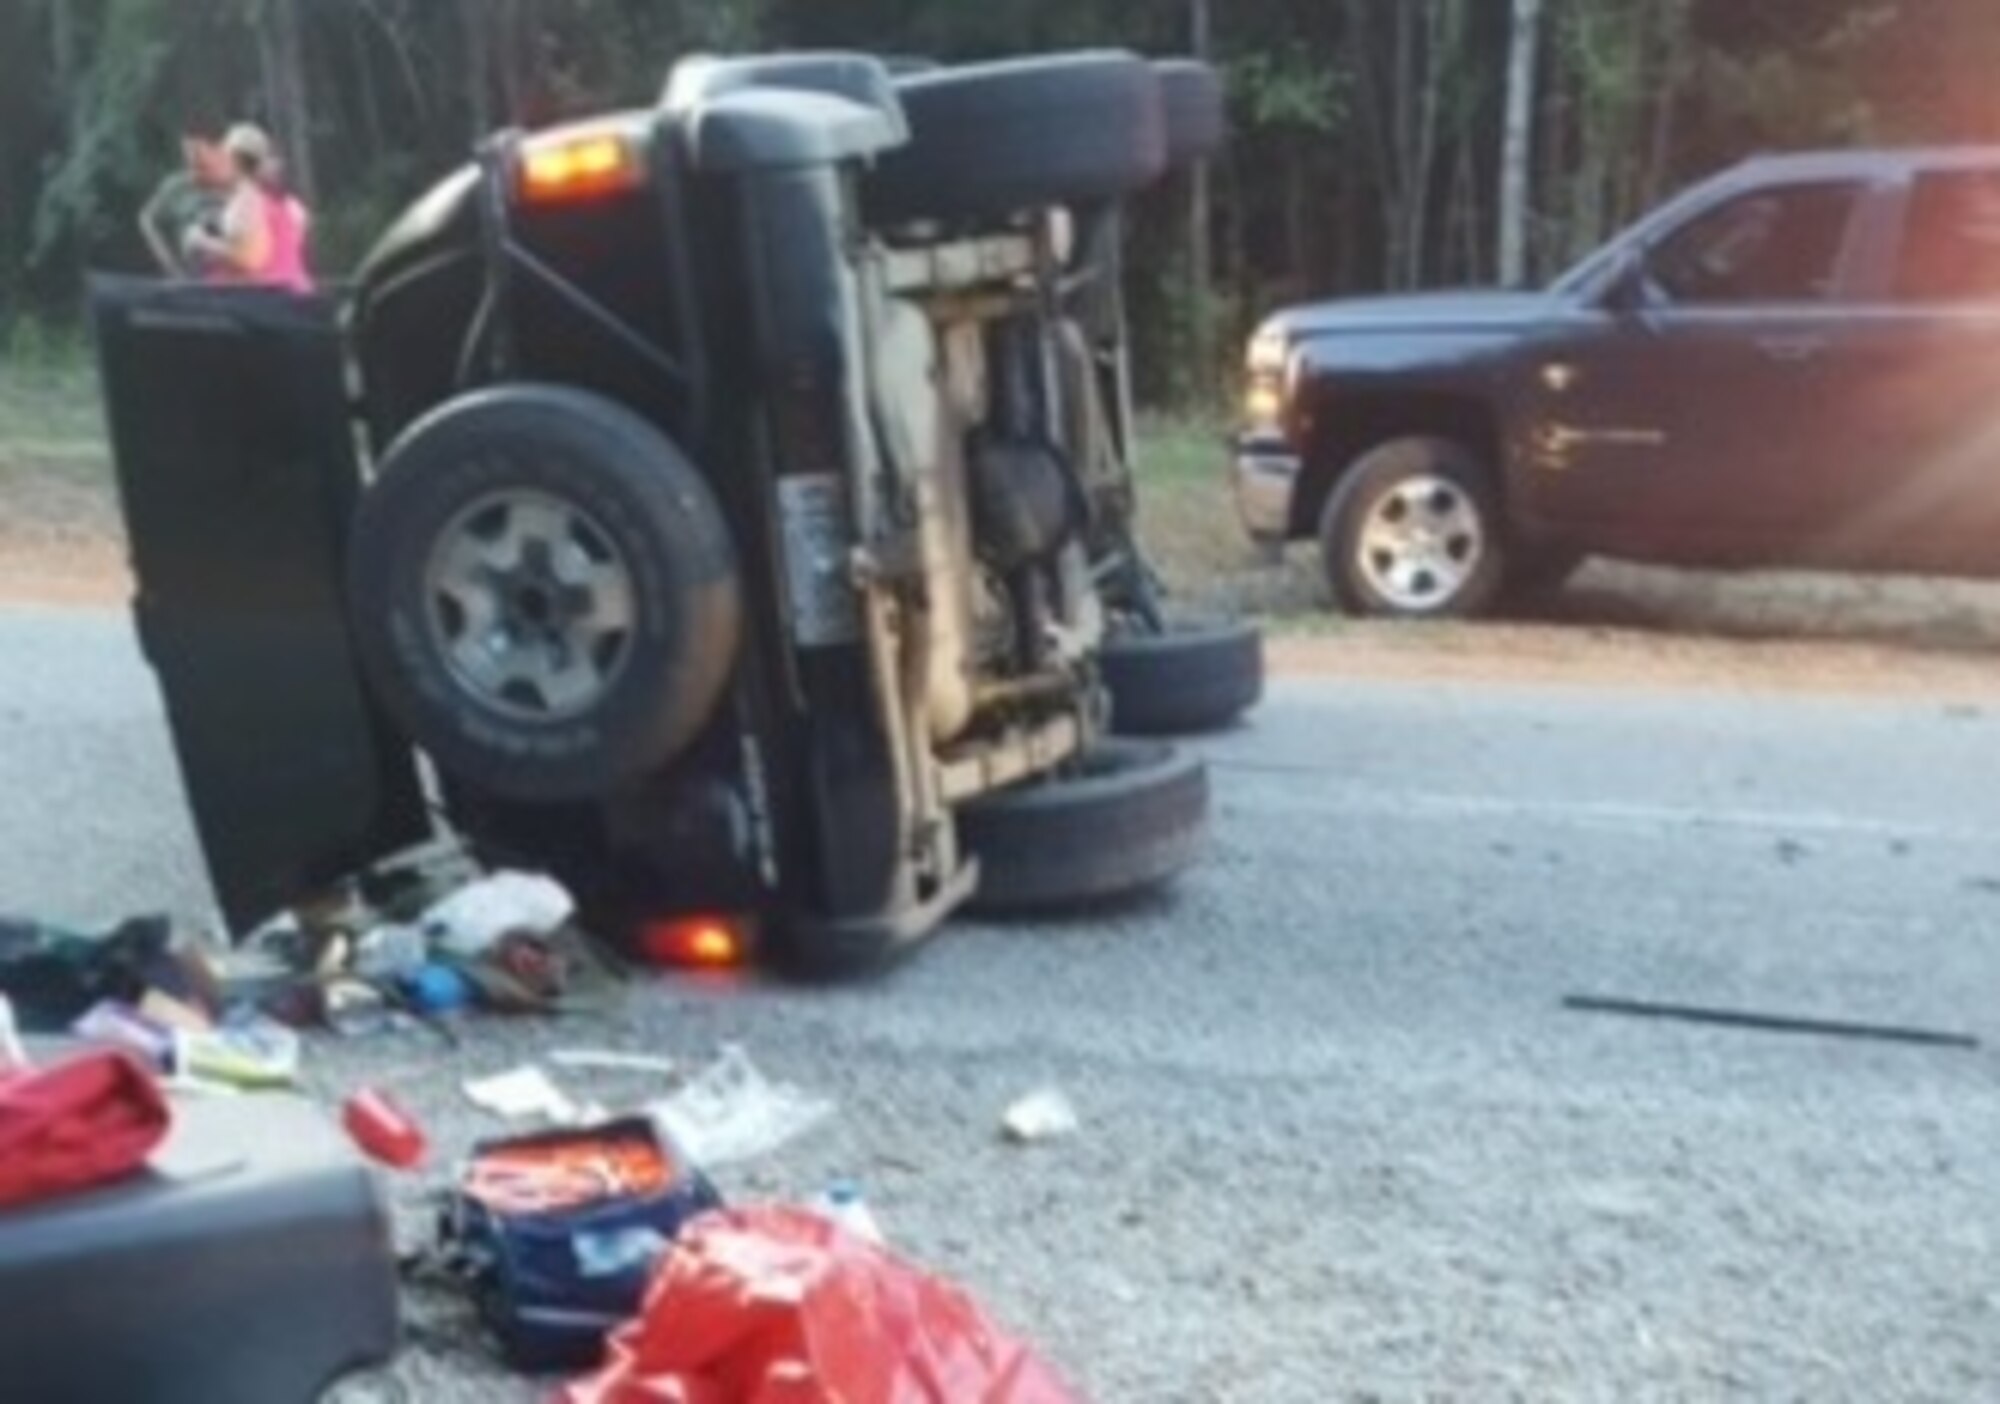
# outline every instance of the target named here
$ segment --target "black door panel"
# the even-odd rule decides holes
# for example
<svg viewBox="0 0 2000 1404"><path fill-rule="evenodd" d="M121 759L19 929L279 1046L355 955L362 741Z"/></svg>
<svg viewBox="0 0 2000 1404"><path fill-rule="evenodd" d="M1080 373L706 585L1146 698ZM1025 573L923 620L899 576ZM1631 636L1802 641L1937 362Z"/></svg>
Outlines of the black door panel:
<svg viewBox="0 0 2000 1404"><path fill-rule="evenodd" d="M337 876L428 838L430 827L413 755L387 731L361 690L346 627L340 584L346 528L361 486L346 409L339 333L330 303L271 292L102 279L91 290L97 342L138 591L135 612L143 646L161 684L184 782L218 901L232 926L243 930Z"/></svg>

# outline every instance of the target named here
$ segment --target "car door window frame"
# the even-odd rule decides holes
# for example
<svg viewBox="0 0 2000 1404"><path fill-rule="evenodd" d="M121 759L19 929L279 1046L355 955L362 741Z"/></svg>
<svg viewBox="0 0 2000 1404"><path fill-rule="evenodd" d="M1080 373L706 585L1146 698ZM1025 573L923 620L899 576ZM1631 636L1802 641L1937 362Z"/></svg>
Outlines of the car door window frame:
<svg viewBox="0 0 2000 1404"><path fill-rule="evenodd" d="M1916 165L1903 172L1891 195L1891 232L1878 278L1866 291L1866 301L1879 310L1936 315L1959 313L1976 315L1983 320L2000 313L2000 287L1989 296L1944 299L1908 297L1903 286L1904 261L1917 220L1920 183L1927 179L1984 174L2000 188L2000 157L1985 153L1975 159L1934 161Z"/></svg>
<svg viewBox="0 0 2000 1404"><path fill-rule="evenodd" d="M1834 311L1851 304L1871 280L1871 268L1881 260L1877 232L1883 186L1860 173L1828 173L1758 181L1726 189L1673 223L1650 234L1636 250L1647 291L1647 314L1697 318L1730 318L1760 311ZM1663 248L1730 205L1755 198L1829 187L1849 187L1853 198L1834 260L1831 283L1825 296L1808 298L1789 297L1735 301L1684 301L1673 298L1654 276L1654 261Z"/></svg>

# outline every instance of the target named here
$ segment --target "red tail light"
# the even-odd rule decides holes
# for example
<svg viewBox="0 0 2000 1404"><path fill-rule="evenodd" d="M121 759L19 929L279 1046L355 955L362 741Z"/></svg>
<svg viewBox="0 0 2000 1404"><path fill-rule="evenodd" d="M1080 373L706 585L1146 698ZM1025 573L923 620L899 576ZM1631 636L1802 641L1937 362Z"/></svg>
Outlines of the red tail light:
<svg viewBox="0 0 2000 1404"><path fill-rule="evenodd" d="M746 924L726 917L705 915L664 919L645 924L640 933L639 948L647 960L658 965L710 971L735 969L749 963L752 942Z"/></svg>

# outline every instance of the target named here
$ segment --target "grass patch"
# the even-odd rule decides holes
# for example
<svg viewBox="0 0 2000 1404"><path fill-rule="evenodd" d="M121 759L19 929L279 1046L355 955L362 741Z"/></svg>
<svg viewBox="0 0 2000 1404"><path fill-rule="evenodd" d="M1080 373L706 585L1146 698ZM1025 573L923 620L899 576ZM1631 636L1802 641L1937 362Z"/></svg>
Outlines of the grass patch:
<svg viewBox="0 0 2000 1404"><path fill-rule="evenodd" d="M1323 624L1322 589L1309 551L1291 550L1276 564L1251 543L1240 522L1228 483L1230 451L1226 429L1217 421L1149 416L1141 425L1138 459L1139 519L1141 540L1179 605L1196 612L1252 615L1287 627Z"/></svg>
<svg viewBox="0 0 2000 1404"><path fill-rule="evenodd" d="M1229 446L1226 428L1217 420L1155 415L1142 422L1138 468L1141 536L1178 602L1193 611L1253 615L1299 629L1323 625L1322 593L1309 552L1295 552L1283 563L1273 565L1250 542L1240 524L1228 485ZM109 456L94 366L78 345L13 347L0 354L0 504L0 516L54 487L64 500L110 489Z"/></svg>
<svg viewBox="0 0 2000 1404"><path fill-rule="evenodd" d="M52 473L65 478L106 478L109 460L95 371L82 355L38 356L10 354L0 358L0 482L25 473Z"/></svg>

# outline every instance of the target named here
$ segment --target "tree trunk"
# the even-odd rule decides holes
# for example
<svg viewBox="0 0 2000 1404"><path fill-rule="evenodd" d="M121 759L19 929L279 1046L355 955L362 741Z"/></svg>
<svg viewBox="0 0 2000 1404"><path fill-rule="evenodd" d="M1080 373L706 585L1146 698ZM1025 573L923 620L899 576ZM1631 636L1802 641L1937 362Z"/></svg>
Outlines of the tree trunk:
<svg viewBox="0 0 2000 1404"><path fill-rule="evenodd" d="M1500 187L1499 276L1507 286L1519 286L1529 280L1528 247L1532 170L1533 122L1536 103L1543 0L1514 0L1512 40L1507 83Z"/></svg>
<svg viewBox="0 0 2000 1404"><path fill-rule="evenodd" d="M1674 149L1681 85L1686 75L1689 19L1686 3L1676 3L1667 7L1661 19L1667 32L1660 38L1661 68L1655 83L1649 153L1641 196L1642 204L1650 209L1664 197Z"/></svg>
<svg viewBox="0 0 2000 1404"><path fill-rule="evenodd" d="M83 97L79 90L79 52L72 0L51 0L50 25L54 89L58 103L64 115L66 149L74 151L80 138L84 114Z"/></svg>
<svg viewBox="0 0 2000 1404"><path fill-rule="evenodd" d="M1214 272L1211 170L1208 159L1198 160L1192 173L1189 216L1189 298L1195 355L1201 376L1207 376L1219 363L1212 286ZM1190 0L1191 54L1205 63L1213 58L1211 0Z"/></svg>
<svg viewBox="0 0 2000 1404"><path fill-rule="evenodd" d="M459 0L458 11L461 33L467 115L474 145L483 142L494 128L491 98L492 46L488 26L490 10L484 0Z"/></svg>
<svg viewBox="0 0 2000 1404"><path fill-rule="evenodd" d="M310 203L316 199L316 183L311 144L310 112L301 28L296 0L264 0L260 14L259 34L268 122L285 164L288 184Z"/></svg>

